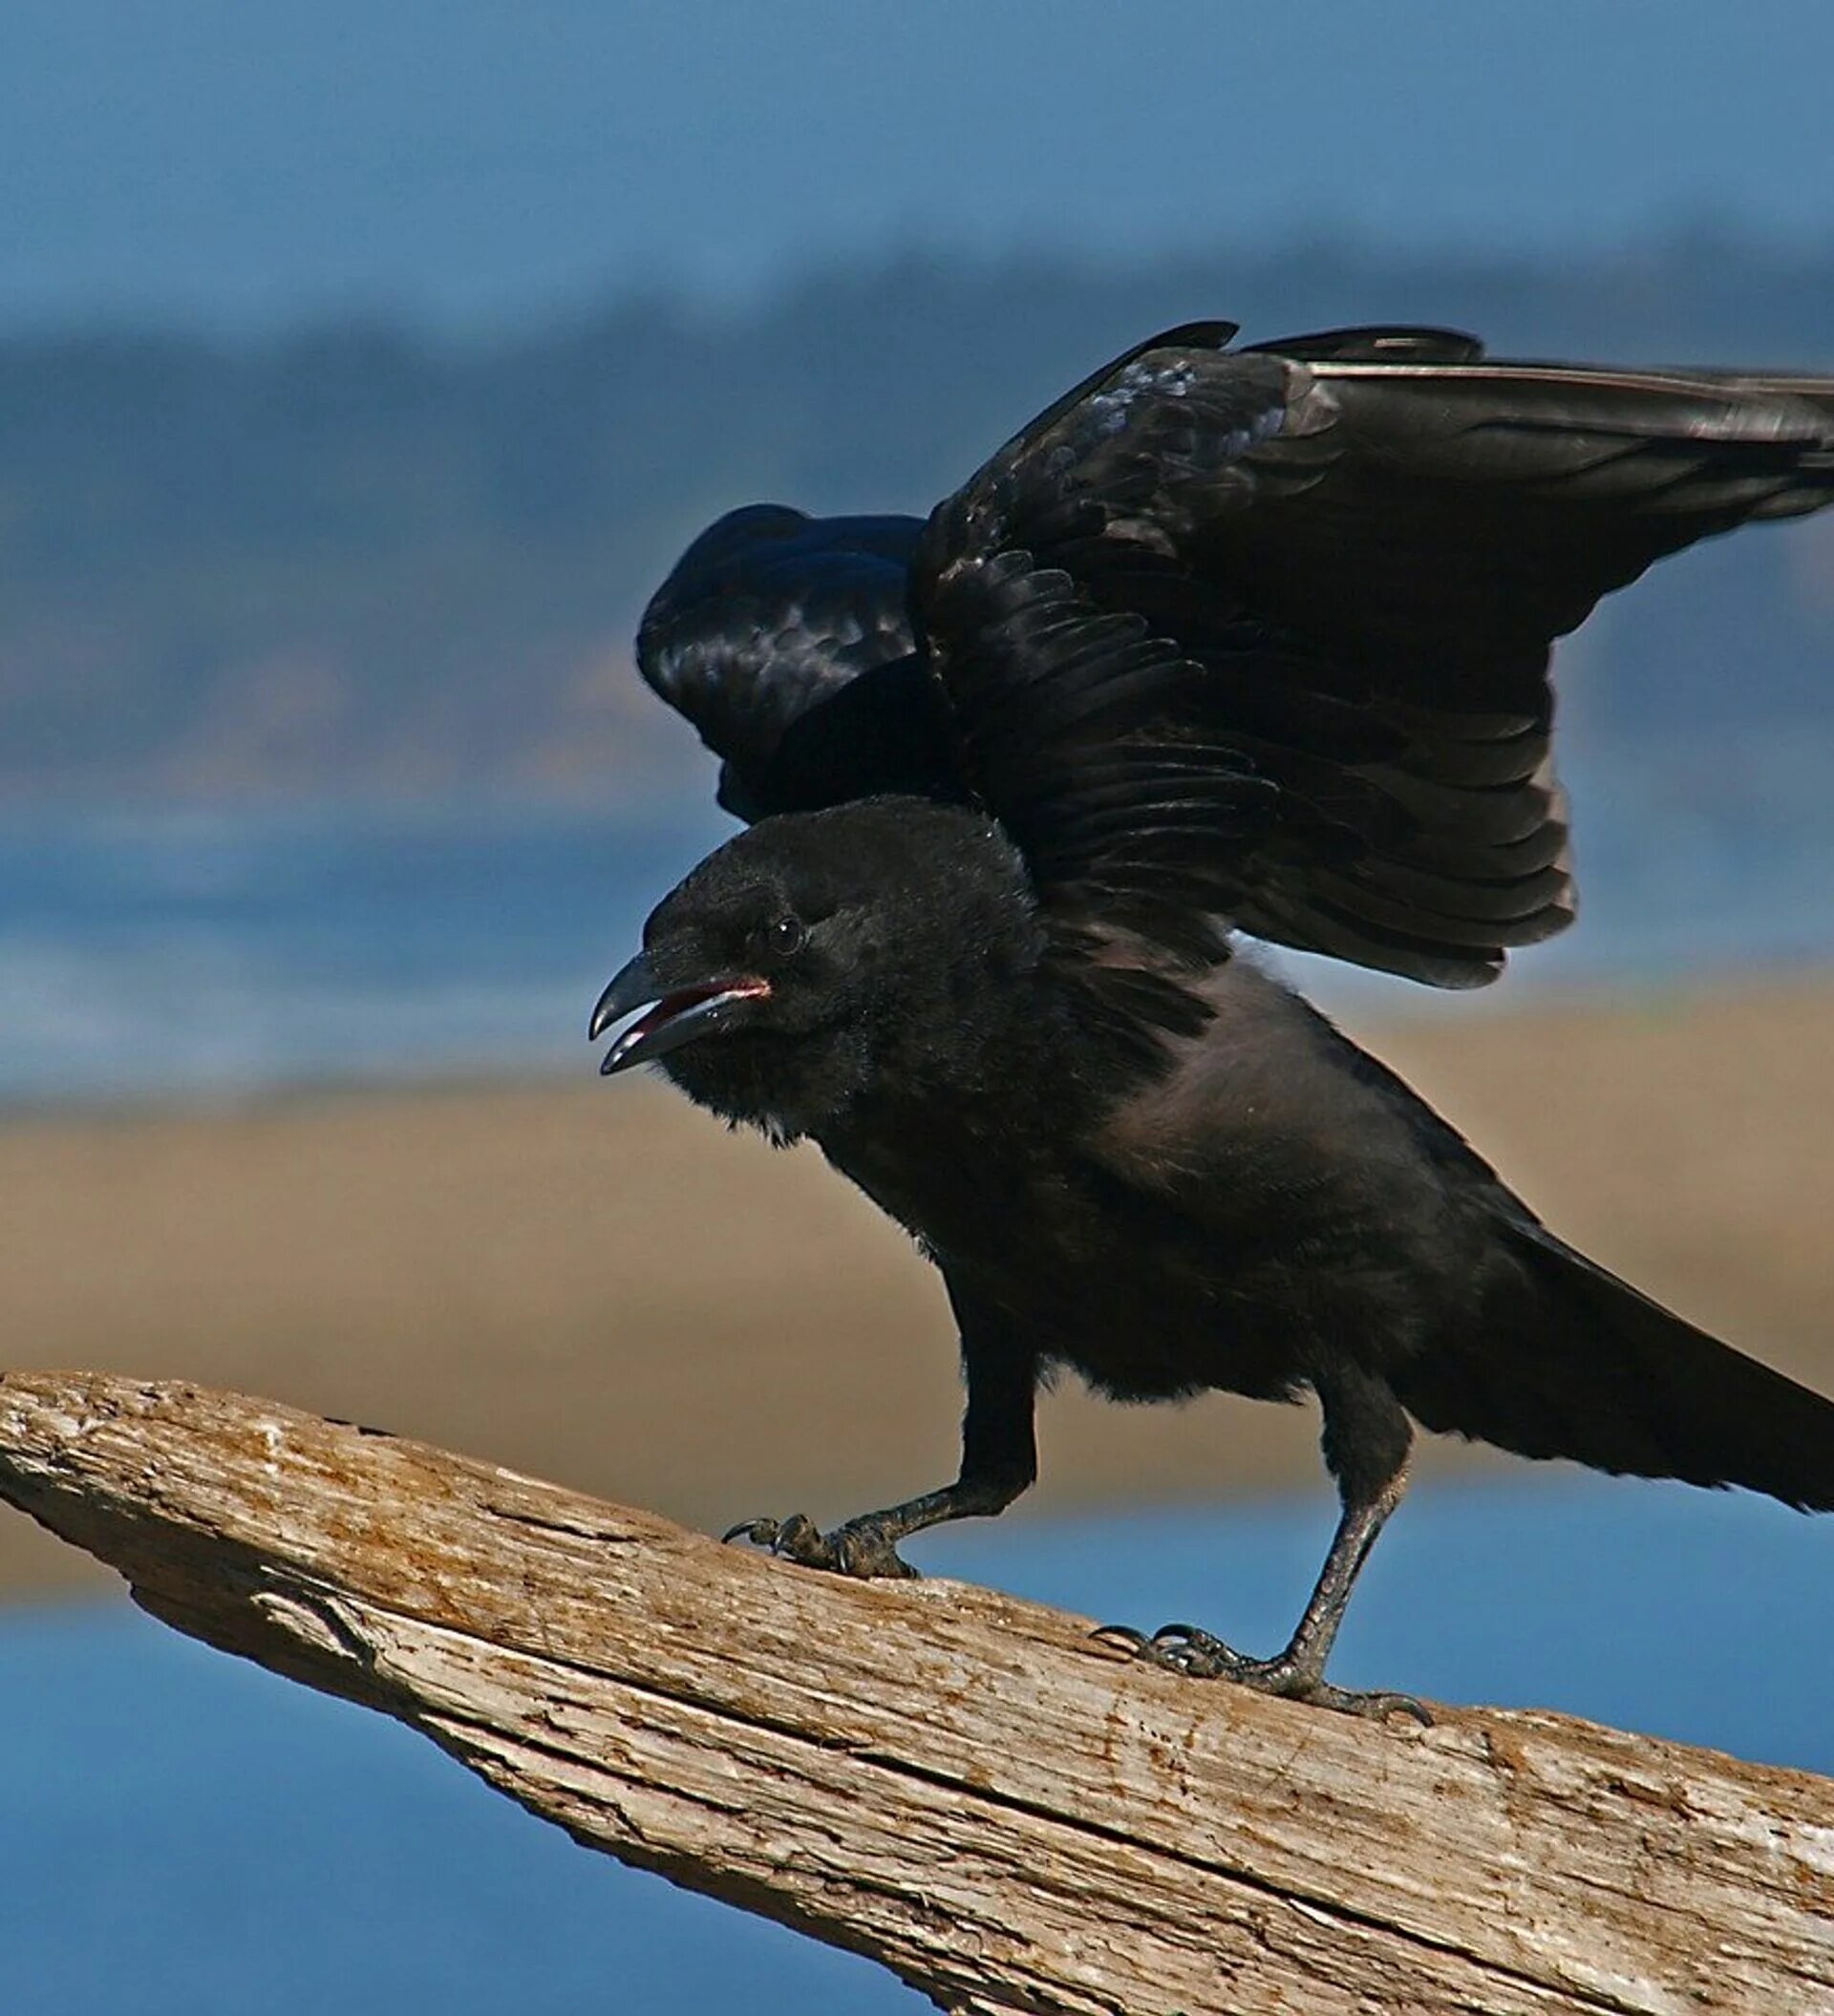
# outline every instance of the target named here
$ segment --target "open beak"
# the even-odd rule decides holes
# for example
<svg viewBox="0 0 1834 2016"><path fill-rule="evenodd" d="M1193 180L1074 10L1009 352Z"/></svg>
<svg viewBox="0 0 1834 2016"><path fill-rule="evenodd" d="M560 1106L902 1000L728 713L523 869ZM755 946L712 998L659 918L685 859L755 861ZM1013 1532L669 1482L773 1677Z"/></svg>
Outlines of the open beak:
<svg viewBox="0 0 1834 2016"><path fill-rule="evenodd" d="M769 983L757 976L738 976L671 987L658 982L645 956L638 955L614 977L597 1002L589 1024L588 1038L594 1041L617 1021L640 1008L650 1008L617 1037L600 1063L601 1075L609 1075L660 1057L719 1026L727 1009L737 1001L769 995Z"/></svg>

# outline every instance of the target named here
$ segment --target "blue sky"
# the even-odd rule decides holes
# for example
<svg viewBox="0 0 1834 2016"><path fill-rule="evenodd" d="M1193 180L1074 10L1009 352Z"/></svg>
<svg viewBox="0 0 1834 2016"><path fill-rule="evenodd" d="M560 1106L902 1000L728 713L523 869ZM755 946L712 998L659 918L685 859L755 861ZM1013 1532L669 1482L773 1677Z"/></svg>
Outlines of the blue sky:
<svg viewBox="0 0 1834 2016"><path fill-rule="evenodd" d="M1333 233L1407 245L1607 244L1708 219L1790 244L1834 238L1834 6L1821 0L1541 0L1516 7L1486 0L5 0L0 18L0 327L121 311L192 321L269 321L360 304L467 325L652 285L728 296L796 265L923 244L995 254L1021 244L1098 259L1207 243Z"/></svg>

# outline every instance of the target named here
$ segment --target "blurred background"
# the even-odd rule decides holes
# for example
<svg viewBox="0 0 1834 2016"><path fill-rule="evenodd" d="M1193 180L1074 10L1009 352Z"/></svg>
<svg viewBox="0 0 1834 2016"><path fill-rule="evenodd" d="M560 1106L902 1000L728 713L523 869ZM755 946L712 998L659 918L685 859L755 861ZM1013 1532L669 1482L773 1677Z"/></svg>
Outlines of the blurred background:
<svg viewBox="0 0 1834 2016"><path fill-rule="evenodd" d="M11 0L0 23L0 1280L9 1360L224 1383L440 1441L709 1525L800 1504L825 1522L952 1475L957 1388L943 1298L903 1241L813 1158L734 1138L656 1087L597 1082L584 1020L653 901L720 833L708 760L633 677L629 640L644 598L705 520L742 500L922 511L1064 384L1159 324L1228 315L1257 339L1346 321L1446 321L1518 354L1834 369L1834 15L1814 0L1478 9L1434 0L1249 10L1214 0L790 0L695 4ZM1557 1228L1677 1308L1812 1383L1834 1388L1834 516L1694 552L1611 602L1562 653L1564 746L1587 902L1579 926L1475 1002L1288 964L1459 1123ZM9 2011L240 2012L257 1968L267 2008L915 2010L917 1999L869 1969L588 1857L478 1788L415 1738L157 1632L80 1562L9 1515L0 1524L0 1923ZM1442 1697L1549 1706L1828 1771L1834 1535L1774 1507L1435 1451L1352 1609L1336 1675ZM1042 1487L997 1525L919 1542L922 1562L1143 1624L1193 1614L1254 1648L1285 1639L1332 1523L1309 1414L1230 1401L1126 1412L1060 1392L1046 1403Z"/></svg>

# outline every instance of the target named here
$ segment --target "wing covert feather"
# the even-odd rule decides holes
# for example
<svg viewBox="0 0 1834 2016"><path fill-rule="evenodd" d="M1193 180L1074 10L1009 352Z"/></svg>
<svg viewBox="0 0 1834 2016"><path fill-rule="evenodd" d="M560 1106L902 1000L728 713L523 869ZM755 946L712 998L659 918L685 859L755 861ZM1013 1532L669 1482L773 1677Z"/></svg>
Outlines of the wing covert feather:
<svg viewBox="0 0 1834 2016"><path fill-rule="evenodd" d="M900 517L816 519L787 507L757 504L729 513L695 539L646 608L638 635L637 663L648 685L693 724L706 746L722 759L720 803L747 820L798 806L798 798L821 790L807 760L779 761L792 735L858 678L909 659L913 648L906 590L908 564L922 532L922 520ZM832 734L818 738L843 767L826 801L874 787L869 760L855 787ZM911 679L878 683L927 711L915 668Z"/></svg>

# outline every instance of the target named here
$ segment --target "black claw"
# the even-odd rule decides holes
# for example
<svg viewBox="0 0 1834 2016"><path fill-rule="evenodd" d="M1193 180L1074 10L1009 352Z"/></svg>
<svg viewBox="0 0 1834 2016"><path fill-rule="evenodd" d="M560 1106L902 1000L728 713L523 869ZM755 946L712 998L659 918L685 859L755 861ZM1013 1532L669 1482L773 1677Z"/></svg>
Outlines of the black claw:
<svg viewBox="0 0 1834 2016"><path fill-rule="evenodd" d="M1144 1664L1192 1679L1230 1681L1264 1693L1369 1719L1380 1719L1392 1713L1406 1713L1425 1727L1433 1726L1433 1714L1415 1697L1385 1691L1358 1692L1338 1687L1284 1655L1265 1661L1248 1658L1204 1629L1187 1623L1172 1623L1148 1635L1127 1625L1101 1625L1090 1634L1095 1640L1118 1645Z"/></svg>
<svg viewBox="0 0 1834 2016"><path fill-rule="evenodd" d="M916 1579L917 1572L902 1560L891 1543L870 1518L848 1522L824 1535L807 1516L799 1513L779 1520L765 1517L739 1522L723 1535L726 1541L743 1539L799 1565L862 1579Z"/></svg>
<svg viewBox="0 0 1834 2016"><path fill-rule="evenodd" d="M1176 1623L1163 1626L1150 1636L1127 1625L1103 1625L1091 1635L1126 1650L1141 1662L1191 1677L1232 1677L1251 1664L1217 1638L1191 1624Z"/></svg>
<svg viewBox="0 0 1834 2016"><path fill-rule="evenodd" d="M1239 1678L1253 1669L1255 1663L1209 1632L1188 1623L1173 1623L1153 1633L1150 1643L1156 1663L1193 1678Z"/></svg>
<svg viewBox="0 0 1834 2016"><path fill-rule="evenodd" d="M1337 1688L1318 1681L1314 1692L1297 1697L1338 1711L1379 1720L1393 1713L1407 1714L1424 1728L1435 1727L1435 1717L1425 1705L1414 1697L1397 1692L1377 1690L1360 1692Z"/></svg>

